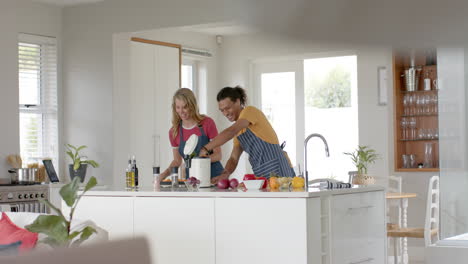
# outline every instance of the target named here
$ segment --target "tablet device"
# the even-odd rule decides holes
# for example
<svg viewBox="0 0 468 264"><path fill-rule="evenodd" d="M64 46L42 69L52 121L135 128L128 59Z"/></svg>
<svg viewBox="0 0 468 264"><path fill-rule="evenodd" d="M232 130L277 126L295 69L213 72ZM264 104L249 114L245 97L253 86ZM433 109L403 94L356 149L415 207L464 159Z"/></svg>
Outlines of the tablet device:
<svg viewBox="0 0 468 264"><path fill-rule="evenodd" d="M54 168L53 164L51 160L43 160L43 163L45 167L47 173L50 181L51 183L55 183L59 182L59 179Z"/></svg>

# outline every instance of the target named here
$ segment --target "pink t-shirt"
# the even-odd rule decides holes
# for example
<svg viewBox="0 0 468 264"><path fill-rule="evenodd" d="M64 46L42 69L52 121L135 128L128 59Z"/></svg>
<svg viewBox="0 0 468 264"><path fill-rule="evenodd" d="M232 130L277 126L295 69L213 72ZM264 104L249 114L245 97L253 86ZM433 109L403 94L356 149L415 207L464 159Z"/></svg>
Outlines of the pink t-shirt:
<svg viewBox="0 0 468 264"><path fill-rule="evenodd" d="M213 120L209 117L205 116L205 117L200 123L206 135L210 140L217 136L218 135L218 131L216 126ZM201 136L201 133L199 128L197 124L194 127L187 129L183 127L183 135L184 141L187 141L189 137L193 134L196 134L197 136ZM180 143L180 139L179 130L175 138L173 137L172 128L169 131L169 139L172 147L176 148L179 147Z"/></svg>

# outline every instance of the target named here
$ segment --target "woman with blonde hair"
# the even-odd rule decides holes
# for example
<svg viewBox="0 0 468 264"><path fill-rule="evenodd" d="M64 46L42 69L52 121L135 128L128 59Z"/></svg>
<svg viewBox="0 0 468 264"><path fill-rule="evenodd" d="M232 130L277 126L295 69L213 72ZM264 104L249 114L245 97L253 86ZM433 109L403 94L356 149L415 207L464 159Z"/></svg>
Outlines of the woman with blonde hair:
<svg viewBox="0 0 468 264"><path fill-rule="evenodd" d="M211 139L212 139L218 135L218 131L214 122L210 117L200 114L196 99L192 91L186 88L181 88L174 94L172 102L172 126L169 131L169 138L171 145L173 148L173 160L168 167L160 176L160 180L162 180L170 174L171 168L180 166L182 162L184 154L183 152L185 144L189 137L194 134L198 136L198 143L195 150L196 153L200 153L201 147L209 143ZM223 170L223 167L220 162L222 157L221 150L219 147L213 150L213 155L210 156L211 162L211 176L212 178L220 175Z"/></svg>

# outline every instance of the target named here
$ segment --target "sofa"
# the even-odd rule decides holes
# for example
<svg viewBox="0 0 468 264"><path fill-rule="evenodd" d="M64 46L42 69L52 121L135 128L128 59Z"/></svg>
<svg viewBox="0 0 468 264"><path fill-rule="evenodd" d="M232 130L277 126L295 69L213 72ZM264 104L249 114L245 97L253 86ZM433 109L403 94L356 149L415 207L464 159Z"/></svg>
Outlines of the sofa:
<svg viewBox="0 0 468 264"><path fill-rule="evenodd" d="M84 245L91 244L101 242L108 241L108 232L105 230L97 226L91 221L87 220L73 219L71 228L71 232L81 230L86 226L91 226L96 229L97 233L94 234L81 244ZM13 224L21 228L25 228L26 225L33 223L36 218L41 214L37 213L21 212L5 212L6 214ZM39 234L34 250L45 250L50 249L50 245L38 242L47 237L43 234ZM2 213L0 211L0 222L2 218Z"/></svg>
<svg viewBox="0 0 468 264"><path fill-rule="evenodd" d="M106 242L94 241L92 245L88 244L73 248L59 248L47 251L32 251L18 256L0 257L0 263L5 264L35 264L39 263L52 264L108 264L127 264L131 263L140 264L155 264L155 262L151 262L151 256L146 238L137 238L130 240L108 241Z"/></svg>

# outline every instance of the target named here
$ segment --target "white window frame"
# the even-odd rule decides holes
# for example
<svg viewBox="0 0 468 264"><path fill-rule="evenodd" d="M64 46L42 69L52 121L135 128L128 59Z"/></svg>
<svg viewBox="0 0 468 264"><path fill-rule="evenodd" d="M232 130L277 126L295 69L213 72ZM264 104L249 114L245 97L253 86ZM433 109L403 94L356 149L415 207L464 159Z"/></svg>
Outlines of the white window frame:
<svg viewBox="0 0 468 264"><path fill-rule="evenodd" d="M32 113L42 115L42 123L39 131L40 143L39 141L38 157L24 157L27 158L52 158L55 167L59 170L59 136L58 125L59 121L58 110L58 59L57 42L56 38L20 33L18 36L18 50L20 47L20 43L25 43L39 45L41 46L41 51L48 51L46 52L41 52L40 58L41 62L40 78L40 82L38 86L39 105L19 104L19 113ZM18 79L21 67L19 63L20 55L18 51ZM18 91L21 90L18 83Z"/></svg>

